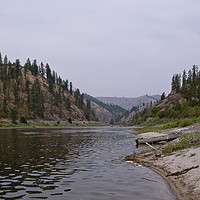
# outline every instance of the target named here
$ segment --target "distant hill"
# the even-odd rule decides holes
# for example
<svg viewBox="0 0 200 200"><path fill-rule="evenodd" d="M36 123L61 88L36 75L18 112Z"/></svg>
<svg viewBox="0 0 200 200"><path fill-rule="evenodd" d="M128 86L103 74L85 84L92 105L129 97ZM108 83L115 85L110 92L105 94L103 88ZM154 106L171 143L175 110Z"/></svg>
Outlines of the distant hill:
<svg viewBox="0 0 200 200"><path fill-rule="evenodd" d="M95 97L95 98L104 103L107 104L117 105L127 110L131 110L132 107L139 107L144 105L142 104L149 104L152 100L152 103L160 100L161 95L154 95L152 96L146 95L135 98L131 98L121 97L123 98L115 97Z"/></svg>
<svg viewBox="0 0 200 200"><path fill-rule="evenodd" d="M102 121L106 123L112 123L120 121L121 118L126 114L127 110L117 105L103 103L103 102L87 94L84 94L84 98L87 100L90 100L91 102L92 109L94 110L95 114L95 115L98 119L98 120Z"/></svg>

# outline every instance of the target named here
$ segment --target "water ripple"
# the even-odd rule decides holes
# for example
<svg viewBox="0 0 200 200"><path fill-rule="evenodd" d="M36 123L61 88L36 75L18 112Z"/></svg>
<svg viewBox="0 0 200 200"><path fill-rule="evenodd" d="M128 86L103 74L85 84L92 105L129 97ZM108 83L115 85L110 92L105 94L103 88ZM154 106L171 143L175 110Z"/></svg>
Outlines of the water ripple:
<svg viewBox="0 0 200 200"><path fill-rule="evenodd" d="M0 199L82 199L92 200L94 199L101 200L112 199L119 200L124 199L128 200L137 199L157 200L156 199L170 200L174 198L162 178L157 175L153 172L134 163L129 163L121 162L124 156L134 151L134 145L132 140L132 136L125 128L119 127L91 127L87 128L50 129L30 130L8 130L0 131Z"/></svg>

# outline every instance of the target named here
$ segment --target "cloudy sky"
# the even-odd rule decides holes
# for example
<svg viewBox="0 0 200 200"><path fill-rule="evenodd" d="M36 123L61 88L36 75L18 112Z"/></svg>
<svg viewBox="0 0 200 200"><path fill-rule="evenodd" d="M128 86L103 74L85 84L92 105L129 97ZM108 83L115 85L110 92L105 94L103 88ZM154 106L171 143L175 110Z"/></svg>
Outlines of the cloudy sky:
<svg viewBox="0 0 200 200"><path fill-rule="evenodd" d="M181 73L184 69L189 70L193 64L200 65L200 28L199 24L200 16L200 0L79 0L1 0L0 19L0 51L3 56L8 55L9 60L14 61L17 57L23 65L29 56L31 60L35 59L39 62L49 63L51 69L57 71L63 79L67 79L73 82L74 86L82 91L94 96L102 96L137 97L146 94L152 95L164 92L169 93L172 75L176 73Z"/></svg>

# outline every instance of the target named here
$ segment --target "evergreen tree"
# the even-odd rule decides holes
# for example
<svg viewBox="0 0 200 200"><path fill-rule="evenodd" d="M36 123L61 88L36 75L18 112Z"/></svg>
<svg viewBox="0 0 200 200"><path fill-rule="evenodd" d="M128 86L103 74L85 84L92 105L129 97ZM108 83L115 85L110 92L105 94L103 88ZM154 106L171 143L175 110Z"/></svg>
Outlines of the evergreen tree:
<svg viewBox="0 0 200 200"><path fill-rule="evenodd" d="M64 83L66 91L68 92L68 88L69 82L66 78L66 81Z"/></svg>
<svg viewBox="0 0 200 200"><path fill-rule="evenodd" d="M60 76L58 78L58 85L62 85L62 80Z"/></svg>
<svg viewBox="0 0 200 200"><path fill-rule="evenodd" d="M192 81L195 86L195 84L198 71L198 66L197 65L193 65L192 72Z"/></svg>
<svg viewBox="0 0 200 200"><path fill-rule="evenodd" d="M69 97L67 96L65 103L65 105L68 111L69 110L71 109L71 101Z"/></svg>
<svg viewBox="0 0 200 200"><path fill-rule="evenodd" d="M8 99L4 98L3 103L3 109L4 117L7 117L8 115L8 106L7 108L8 104L7 106L7 100Z"/></svg>
<svg viewBox="0 0 200 200"><path fill-rule="evenodd" d="M24 123L27 124L27 120L25 116L21 116L20 119L20 123Z"/></svg>
<svg viewBox="0 0 200 200"><path fill-rule="evenodd" d="M180 74L176 74L175 78L176 88L176 92L180 92L181 84L181 75Z"/></svg>
<svg viewBox="0 0 200 200"><path fill-rule="evenodd" d="M49 89L50 93L54 94L52 93L54 93L53 88L53 84L54 86L52 79L49 79L48 81L49 85Z"/></svg>
<svg viewBox="0 0 200 200"><path fill-rule="evenodd" d="M192 81L192 71L190 69L188 72L187 84L191 85Z"/></svg>
<svg viewBox="0 0 200 200"><path fill-rule="evenodd" d="M161 96L161 100L164 100L165 98L165 92L163 92ZM152 101L151 104L152 106Z"/></svg>
<svg viewBox="0 0 200 200"><path fill-rule="evenodd" d="M191 91L193 95L194 99L195 98L197 97L197 87L196 83L197 85L197 80L198 66L194 65L193 64L192 73L192 78Z"/></svg>
<svg viewBox="0 0 200 200"><path fill-rule="evenodd" d="M16 107L12 108L11 109L10 118L11 116L12 123L15 123L16 125L16 121L18 118L18 111Z"/></svg>
<svg viewBox="0 0 200 200"><path fill-rule="evenodd" d="M2 56L0 51L0 65L2 65Z"/></svg>
<svg viewBox="0 0 200 200"><path fill-rule="evenodd" d="M75 102L78 107L80 107L80 93L79 89L76 89L76 91L74 93Z"/></svg>
<svg viewBox="0 0 200 200"><path fill-rule="evenodd" d="M80 108L83 108L84 106L84 96L83 92L80 96Z"/></svg>
<svg viewBox="0 0 200 200"><path fill-rule="evenodd" d="M32 66L33 70L32 74L35 76L38 74L38 67L36 59L34 59Z"/></svg>
<svg viewBox="0 0 200 200"><path fill-rule="evenodd" d="M20 63L19 59L16 59L15 68L15 74L17 80L20 75Z"/></svg>
<svg viewBox="0 0 200 200"><path fill-rule="evenodd" d="M56 81L56 75L54 74L56 74L54 70L53 71L52 80L54 85Z"/></svg>
<svg viewBox="0 0 200 200"><path fill-rule="evenodd" d="M91 117L90 115L91 113L91 104L90 100L87 100L86 102L85 115L87 120L90 121Z"/></svg>
<svg viewBox="0 0 200 200"><path fill-rule="evenodd" d="M55 105L56 106L58 106L59 100L59 94L56 90L55 97L55 101L54 99Z"/></svg>
<svg viewBox="0 0 200 200"><path fill-rule="evenodd" d="M7 55L5 55L4 60L4 64L6 67L8 63L8 59Z"/></svg>
<svg viewBox="0 0 200 200"><path fill-rule="evenodd" d="M182 85L181 92L184 96L186 94L187 84L187 77L185 69L183 72L182 79Z"/></svg>
<svg viewBox="0 0 200 200"><path fill-rule="evenodd" d="M46 76L47 80L51 79L51 70L47 62L46 67Z"/></svg>
<svg viewBox="0 0 200 200"><path fill-rule="evenodd" d="M16 74L15 72L15 68L10 64L9 63L8 72L8 79L14 79Z"/></svg>
<svg viewBox="0 0 200 200"><path fill-rule="evenodd" d="M43 78L45 74L45 72L44 65L42 61L41 63L40 68L40 73Z"/></svg>
<svg viewBox="0 0 200 200"><path fill-rule="evenodd" d="M2 74L3 68L2 70L3 65L2 60L2 56L0 52L0 78L2 81Z"/></svg>
<svg viewBox="0 0 200 200"><path fill-rule="evenodd" d="M26 79L27 71L28 70L32 71L31 68L32 68L31 63L29 58L28 58L24 66L24 75Z"/></svg>
<svg viewBox="0 0 200 200"><path fill-rule="evenodd" d="M72 87L72 82L70 82L70 88L69 92L72 96L73 92Z"/></svg>
<svg viewBox="0 0 200 200"><path fill-rule="evenodd" d="M15 100L15 104L18 105L19 101L19 88L15 82L14 87L14 94Z"/></svg>
<svg viewBox="0 0 200 200"><path fill-rule="evenodd" d="M34 117L39 116L39 117L43 117L44 107L44 101L42 92L40 90L40 86L38 78L34 81L34 84L32 85L31 94L31 109L33 112L34 113Z"/></svg>
<svg viewBox="0 0 200 200"><path fill-rule="evenodd" d="M2 79L3 82L4 80L4 82L8 79L7 74L7 66L5 65L3 65Z"/></svg>

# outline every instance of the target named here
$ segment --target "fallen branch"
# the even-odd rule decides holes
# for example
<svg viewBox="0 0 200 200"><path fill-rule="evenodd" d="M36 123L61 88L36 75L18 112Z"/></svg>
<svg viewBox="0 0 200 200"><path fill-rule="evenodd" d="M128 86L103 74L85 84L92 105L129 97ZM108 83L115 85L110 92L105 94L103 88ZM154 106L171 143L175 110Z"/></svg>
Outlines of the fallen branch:
<svg viewBox="0 0 200 200"><path fill-rule="evenodd" d="M170 173L166 175L167 177L170 176L178 176L186 173L191 170L199 167L199 165L195 166L193 166L189 168L184 169L184 170L172 173Z"/></svg>

